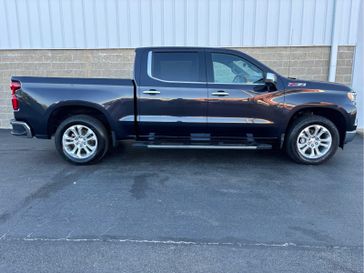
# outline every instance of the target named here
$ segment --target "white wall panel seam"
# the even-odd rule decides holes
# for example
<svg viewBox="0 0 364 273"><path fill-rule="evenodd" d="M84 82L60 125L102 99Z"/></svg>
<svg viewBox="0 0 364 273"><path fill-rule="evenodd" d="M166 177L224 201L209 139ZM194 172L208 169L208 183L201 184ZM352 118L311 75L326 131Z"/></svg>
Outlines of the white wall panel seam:
<svg viewBox="0 0 364 273"><path fill-rule="evenodd" d="M42 29L42 26L40 12L40 4L39 0L36 0L36 4L37 8L36 7L37 13L38 25L40 30ZM39 44L42 46L44 46L43 31L40 31L39 30L40 40Z"/></svg>
<svg viewBox="0 0 364 273"><path fill-rule="evenodd" d="M194 10L194 17L196 21L195 20L194 35L194 44L196 44L197 46L198 40L198 26L199 22L198 17L198 6L197 4Z"/></svg>
<svg viewBox="0 0 364 273"><path fill-rule="evenodd" d="M278 0L278 9L279 15L277 20L276 21L276 40L275 45L278 45L279 41L279 29L280 21L281 15L280 17L281 9L281 0Z"/></svg>
<svg viewBox="0 0 364 273"><path fill-rule="evenodd" d="M240 29L241 27L241 32L244 33L245 28L244 19L243 17L241 20L241 24ZM241 14L243 15L245 12L245 1L243 1L241 5ZM240 40L240 44L244 44L244 35L241 34Z"/></svg>
<svg viewBox="0 0 364 273"><path fill-rule="evenodd" d="M128 40L128 46L130 47L132 46L131 39L131 31L129 30L128 32L128 29L130 29L130 25L131 25L130 12L130 4L129 0L126 0L127 6L127 12L126 10L127 16L127 26Z"/></svg>
<svg viewBox="0 0 364 273"><path fill-rule="evenodd" d="M20 48L22 48L22 40L20 34L19 19L18 15L17 17L16 15L16 21L15 19L16 24L16 28L15 30L18 36L19 49ZM16 0L14 0L15 10L18 10L18 3L17 5L18 1Z"/></svg>
<svg viewBox="0 0 364 273"><path fill-rule="evenodd" d="M164 6L164 0L161 0L161 17L160 15L161 21L161 45L164 45L165 43L165 39L164 37L165 35L164 30L165 32L164 23L164 15L165 11Z"/></svg>
<svg viewBox="0 0 364 273"><path fill-rule="evenodd" d="M183 34L184 45L187 45L187 18L188 18L187 15L187 0L185 0L183 1L184 9L184 36Z"/></svg>
<svg viewBox="0 0 364 273"><path fill-rule="evenodd" d="M12 45L12 41L10 33L10 29L8 21L8 10L6 0L3 0L3 5L4 9L3 14L4 12L4 17L3 22L4 20L4 26L3 26L6 30L7 36L6 34L7 39L7 43L4 44L8 44L11 49ZM6 41L5 40L4 38L2 42Z"/></svg>
<svg viewBox="0 0 364 273"><path fill-rule="evenodd" d="M122 46L121 45L120 36L120 27L118 18L119 6L119 2L118 0L114 0L114 4L115 8L114 10L115 14L114 13L115 17L116 33L116 39L118 47Z"/></svg>
<svg viewBox="0 0 364 273"><path fill-rule="evenodd" d="M63 10L63 6L62 1L59 1L59 7L60 23L61 33L62 41L61 39L62 43L62 46L65 47L65 38L66 40L65 36L64 21Z"/></svg>
<svg viewBox="0 0 364 273"><path fill-rule="evenodd" d="M317 1L315 0L314 1L313 17L312 15L313 19L312 29L313 27L313 29L311 33L311 42L313 45L315 36L315 31L316 27L315 29L316 17L316 9Z"/></svg>
<svg viewBox="0 0 364 273"><path fill-rule="evenodd" d="M97 21L96 10L96 1L98 0L93 0L92 3L92 13L94 17L94 21L93 19L94 25L93 23L94 27L94 31L95 35L94 37L95 41L94 40L96 49L98 46L98 38L97 23L98 19Z"/></svg>
<svg viewBox="0 0 364 273"><path fill-rule="evenodd" d="M29 34L28 37L28 39L30 47L33 47L33 44L31 32L31 23L30 18L29 20L30 15L31 14L27 13L26 14L27 29ZM29 2L27 1L25 1L26 10L29 10Z"/></svg>

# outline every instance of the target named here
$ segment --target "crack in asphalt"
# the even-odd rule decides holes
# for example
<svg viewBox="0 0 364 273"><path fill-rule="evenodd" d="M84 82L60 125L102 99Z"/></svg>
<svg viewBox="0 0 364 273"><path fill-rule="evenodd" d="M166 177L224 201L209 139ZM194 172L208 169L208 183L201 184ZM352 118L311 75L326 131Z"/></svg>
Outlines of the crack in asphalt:
<svg viewBox="0 0 364 273"><path fill-rule="evenodd" d="M341 250L352 249L363 249L363 246L354 246L330 245L326 246L322 245L311 245L297 244L292 242L278 243L266 243L258 242L254 243L232 242L206 242L175 240L159 240L137 239L126 239L104 238L69 238L69 236L65 237L58 238L36 237L32 237L28 236L20 238L7 238L6 233L0 237L0 241L20 241L61 242L106 242L129 243L146 244L169 245L181 245L204 246L218 246L247 247L256 247L279 248L285 248L308 249L321 249L325 250L337 249Z"/></svg>

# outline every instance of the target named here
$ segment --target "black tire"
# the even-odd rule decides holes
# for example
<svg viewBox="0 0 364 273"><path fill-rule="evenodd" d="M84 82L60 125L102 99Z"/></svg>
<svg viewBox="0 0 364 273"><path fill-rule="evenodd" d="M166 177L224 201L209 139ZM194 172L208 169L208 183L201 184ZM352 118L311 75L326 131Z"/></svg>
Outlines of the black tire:
<svg viewBox="0 0 364 273"><path fill-rule="evenodd" d="M295 162L303 164L317 165L323 163L329 159L335 154L337 149L339 145L339 139L340 139L338 130L334 123L324 117L315 115L306 115L301 117L294 121L287 134L286 139L285 148L286 152ZM310 125L318 125L322 126L328 130L331 135L331 145L325 154L318 158L313 159L303 156L299 151L298 144L297 143L299 135L302 131Z"/></svg>
<svg viewBox="0 0 364 273"><path fill-rule="evenodd" d="M72 163L80 165L94 163L102 159L108 151L110 142L109 135L104 125L97 119L90 116L84 115L76 115L68 118L63 121L58 127L55 134L55 145L57 150L63 158ZM80 125L85 126L93 131L97 139L97 145L95 151L91 156L82 159L73 157L68 154L63 146L62 141L63 136L66 130L74 125Z"/></svg>

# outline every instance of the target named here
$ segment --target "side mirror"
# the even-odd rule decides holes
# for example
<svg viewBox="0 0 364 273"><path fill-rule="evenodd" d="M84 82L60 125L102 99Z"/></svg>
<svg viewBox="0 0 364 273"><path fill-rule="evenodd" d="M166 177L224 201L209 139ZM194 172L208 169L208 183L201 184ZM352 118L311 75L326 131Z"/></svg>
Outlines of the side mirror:
<svg viewBox="0 0 364 273"><path fill-rule="evenodd" d="M277 83L277 78L276 74L269 72L267 72L265 76L265 79L264 80L266 84L271 84L275 86Z"/></svg>

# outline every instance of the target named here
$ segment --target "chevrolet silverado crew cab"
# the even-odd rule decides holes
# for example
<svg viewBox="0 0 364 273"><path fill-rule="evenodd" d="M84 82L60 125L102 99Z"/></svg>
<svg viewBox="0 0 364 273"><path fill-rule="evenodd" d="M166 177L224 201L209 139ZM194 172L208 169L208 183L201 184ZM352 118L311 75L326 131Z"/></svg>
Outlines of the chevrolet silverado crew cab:
<svg viewBox="0 0 364 273"><path fill-rule="evenodd" d="M56 149L68 161L78 164L84 164L97 161L104 157L108 150L120 140L132 139L150 148L266 149L277 148L284 149L294 161L306 164L318 164L327 160L335 154L337 148L352 140L356 132L356 93L343 84L301 80L283 77L257 60L239 51L219 48L173 47L136 48L133 79L54 78L13 76L11 80L12 102L15 119L11 121L13 135L50 139L54 135Z"/></svg>

